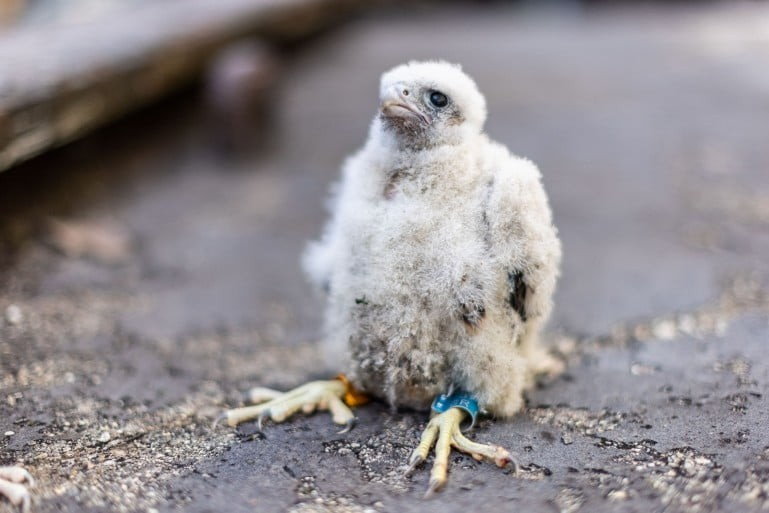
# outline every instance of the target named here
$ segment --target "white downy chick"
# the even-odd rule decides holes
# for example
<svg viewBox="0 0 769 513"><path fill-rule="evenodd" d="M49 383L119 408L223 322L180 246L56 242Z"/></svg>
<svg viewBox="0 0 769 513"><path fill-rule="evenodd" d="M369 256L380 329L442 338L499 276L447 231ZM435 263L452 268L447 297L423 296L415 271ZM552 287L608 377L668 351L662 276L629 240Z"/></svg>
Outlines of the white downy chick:
<svg viewBox="0 0 769 513"><path fill-rule="evenodd" d="M309 245L303 264L312 281L327 291L325 338L328 356L338 365L341 356L353 385L396 406L427 409L435 396L455 388L475 395L482 409L506 418L514 414L522 407L522 394L535 375L553 362L537 343L540 329L549 316L561 257L560 244L537 167L532 162L516 156L482 133L486 114L485 100L474 83L458 66L441 61L407 63L384 73L381 79L379 112L372 122L366 145L346 162L331 205L331 217L320 241Z"/></svg>

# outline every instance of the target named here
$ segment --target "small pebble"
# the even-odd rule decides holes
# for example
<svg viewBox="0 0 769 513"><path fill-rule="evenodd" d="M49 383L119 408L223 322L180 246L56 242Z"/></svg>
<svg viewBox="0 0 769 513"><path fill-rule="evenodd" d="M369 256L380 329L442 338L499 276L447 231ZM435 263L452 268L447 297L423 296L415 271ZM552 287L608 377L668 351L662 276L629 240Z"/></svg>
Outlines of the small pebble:
<svg viewBox="0 0 769 513"><path fill-rule="evenodd" d="M652 331L655 337L664 340L672 340L676 335L676 327L675 323L670 320L660 320L653 325Z"/></svg>
<svg viewBox="0 0 769 513"><path fill-rule="evenodd" d="M98 439L99 442L104 443L109 442L111 438L109 432L105 431L103 432L102 432Z"/></svg>
<svg viewBox="0 0 769 513"><path fill-rule="evenodd" d="M16 433L13 431L6 431L4 434L4 436L9 437L13 436Z"/></svg>
<svg viewBox="0 0 769 513"><path fill-rule="evenodd" d="M15 304L11 304L6 308L5 313L5 318L8 323L12 325L16 325L22 322L23 316L21 309Z"/></svg>
<svg viewBox="0 0 769 513"><path fill-rule="evenodd" d="M607 498L610 500L618 501L627 500L628 498L628 493L624 490L612 490L607 494Z"/></svg>

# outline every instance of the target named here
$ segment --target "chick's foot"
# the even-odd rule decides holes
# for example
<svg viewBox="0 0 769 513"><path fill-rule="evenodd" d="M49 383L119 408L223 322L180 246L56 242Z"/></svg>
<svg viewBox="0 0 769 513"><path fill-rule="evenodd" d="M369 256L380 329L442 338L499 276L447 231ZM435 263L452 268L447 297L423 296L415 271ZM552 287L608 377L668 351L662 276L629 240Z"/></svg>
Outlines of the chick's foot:
<svg viewBox="0 0 769 513"><path fill-rule="evenodd" d="M436 415L430 420L421 437L421 441L410 457L407 474L412 473L416 467L425 461L431 448L435 445L435 456L428 488L424 498L428 498L446 484L450 452L452 447L471 456L478 461L485 459L493 462L501 468L512 465L514 473L517 469L517 464L510 453L501 446L481 444L471 441L461 433L460 425L468 414L462 409L453 407Z"/></svg>
<svg viewBox="0 0 769 513"><path fill-rule="evenodd" d="M330 411L334 423L346 426L340 433L348 432L354 425L356 418L348 405L363 404L365 397L355 392L343 376L332 380L311 382L285 393L265 388L254 388L249 393L249 398L252 403L259 403L252 406L233 409L224 412L217 421L225 421L229 426L234 427L243 422L257 419L260 431L264 421L268 419L278 423L284 421L299 411L308 414L318 410L326 410Z"/></svg>
<svg viewBox="0 0 769 513"><path fill-rule="evenodd" d="M0 496L5 496L14 506L20 506L21 510L25 513L29 511L30 503L30 495L26 485L31 486L35 483L32 477L25 469L18 467L0 467Z"/></svg>

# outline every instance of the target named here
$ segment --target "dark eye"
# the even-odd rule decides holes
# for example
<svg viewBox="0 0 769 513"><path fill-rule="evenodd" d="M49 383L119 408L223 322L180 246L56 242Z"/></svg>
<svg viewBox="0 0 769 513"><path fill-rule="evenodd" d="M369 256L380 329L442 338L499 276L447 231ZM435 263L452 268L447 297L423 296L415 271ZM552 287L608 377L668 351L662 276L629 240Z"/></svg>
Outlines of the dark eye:
<svg viewBox="0 0 769 513"><path fill-rule="evenodd" d="M448 99L446 95L437 91L433 91L429 97L430 101L434 106L439 108L444 107L448 104Z"/></svg>

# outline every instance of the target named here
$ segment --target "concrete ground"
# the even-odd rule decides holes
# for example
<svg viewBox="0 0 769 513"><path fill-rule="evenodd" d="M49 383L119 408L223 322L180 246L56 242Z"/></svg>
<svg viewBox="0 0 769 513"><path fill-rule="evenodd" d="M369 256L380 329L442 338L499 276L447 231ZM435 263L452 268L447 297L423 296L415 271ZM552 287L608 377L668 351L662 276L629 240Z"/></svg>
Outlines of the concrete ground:
<svg viewBox="0 0 769 513"><path fill-rule="evenodd" d="M533 13L499 7L470 10L429 8L356 22L293 57L280 88L275 121L259 154L227 159L211 149L215 136L198 96L190 92L107 131L0 176L0 464L22 464L36 476L33 511L421 512L426 511L658 512L757 511L769 509L769 353L769 144L769 27L764 3ZM263 438L251 422L236 429L210 426L221 409L241 403L240 393L256 383L285 389L336 370L322 367L316 345L321 308L299 271L298 256L306 240L320 231L325 193L343 158L361 144L375 105L378 73L406 59L437 56L462 62L486 94L490 108L489 134L541 165L564 244L564 270L548 340L569 365L566 373L529 392L527 409L511 422L482 421L473 434L477 440L504 444L525 464L519 477L455 454L447 488L434 499L423 502L429 470L404 478L403 467L427 417L421 413L393 413L379 403L359 408L359 427L342 436L323 413L268 427ZM13 510L0 499L0 513Z"/></svg>

